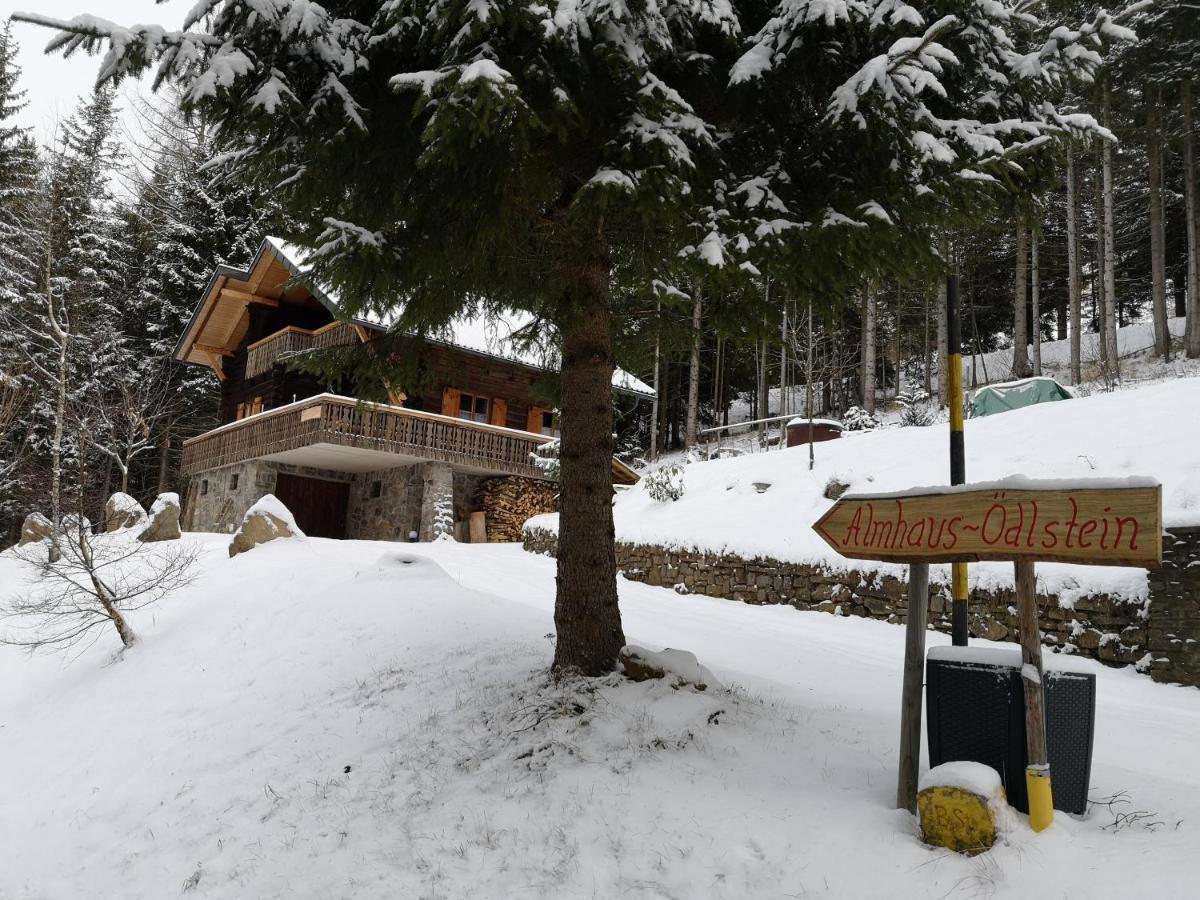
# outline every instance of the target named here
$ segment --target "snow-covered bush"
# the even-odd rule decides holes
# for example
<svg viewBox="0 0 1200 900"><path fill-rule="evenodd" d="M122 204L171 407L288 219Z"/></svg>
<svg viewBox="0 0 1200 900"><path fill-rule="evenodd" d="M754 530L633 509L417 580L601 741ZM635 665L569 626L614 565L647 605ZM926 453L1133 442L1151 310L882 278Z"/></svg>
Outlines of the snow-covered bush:
<svg viewBox="0 0 1200 900"><path fill-rule="evenodd" d="M937 408L927 402L922 402L904 406L900 415L900 420L903 425L923 427L936 424L939 418Z"/></svg>
<svg viewBox="0 0 1200 900"><path fill-rule="evenodd" d="M684 468L677 464L669 464L645 476L643 480L647 494L653 499L659 502L675 501L681 498L684 492Z"/></svg>
<svg viewBox="0 0 1200 900"><path fill-rule="evenodd" d="M846 431L861 431L872 430L878 426L877 420L864 409L858 406L851 406L842 417Z"/></svg>
<svg viewBox="0 0 1200 900"><path fill-rule="evenodd" d="M432 526L433 540L438 541L454 541L454 525L453 498L451 494L445 492L435 500Z"/></svg>

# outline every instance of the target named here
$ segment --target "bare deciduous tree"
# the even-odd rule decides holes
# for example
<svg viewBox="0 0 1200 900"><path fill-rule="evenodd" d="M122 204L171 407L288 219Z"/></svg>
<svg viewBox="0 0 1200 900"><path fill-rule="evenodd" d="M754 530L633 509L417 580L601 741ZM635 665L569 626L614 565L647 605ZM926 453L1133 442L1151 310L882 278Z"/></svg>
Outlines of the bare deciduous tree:
<svg viewBox="0 0 1200 900"><path fill-rule="evenodd" d="M12 551L29 568L24 588L6 599L0 607L0 612L14 627L0 636L0 643L34 650L49 649L69 650L96 640L101 629L110 626L116 630L125 649L138 641L126 614L154 603L190 581L196 552L181 541L144 544L131 534L94 536L83 517L70 516L48 539L59 552L47 554L44 542L27 544Z"/></svg>
<svg viewBox="0 0 1200 900"><path fill-rule="evenodd" d="M83 405L75 411L76 425L81 441L104 455L116 466L120 476L120 492L128 493L130 468L136 458L158 448L159 425L171 412L171 382L165 370L160 369L136 378L118 378L115 384L105 385L92 396L85 396Z"/></svg>

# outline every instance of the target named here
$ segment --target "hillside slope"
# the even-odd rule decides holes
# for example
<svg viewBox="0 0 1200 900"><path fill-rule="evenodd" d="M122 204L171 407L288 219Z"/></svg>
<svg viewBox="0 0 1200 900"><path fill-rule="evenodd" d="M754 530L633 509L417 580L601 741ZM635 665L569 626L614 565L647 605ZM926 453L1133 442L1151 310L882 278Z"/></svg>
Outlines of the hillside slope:
<svg viewBox="0 0 1200 900"><path fill-rule="evenodd" d="M848 486L850 491L881 492L948 483L948 426L922 427L889 427L870 432L848 432L839 440L815 445L816 466L808 471L808 445L729 459L693 463L685 468L683 498L673 502L657 502L648 495L645 482L619 495L614 505L617 540L706 550L752 558L763 555L785 561L822 563L832 569L863 568L900 573L899 567L842 559L810 527L833 503L823 495L832 480ZM1192 411L1200 394L1200 378L1180 378L1170 382L1036 406L966 422L967 481L994 481L1010 475L1062 479L1150 475L1162 482L1165 525L1200 525L1200 419ZM1040 588L1052 592L1104 591L1135 600L1146 596L1146 570L1043 564L1038 567ZM970 566L973 586L1011 586L1012 565L995 563ZM531 519L530 526L556 528L556 515ZM934 566L932 578L948 581L948 566Z"/></svg>
<svg viewBox="0 0 1200 900"><path fill-rule="evenodd" d="M493 898L1064 897L1184 896L1194 887L1193 853L1199 819L1200 694L1078 661L1101 679L1093 794L1099 800L1128 790L1127 804L1099 805L1082 821L1061 815L1051 831L1035 837L1017 816L1001 847L974 861L922 846L912 817L893 810L902 632L882 623L737 604L621 582L622 608L630 641L692 649L733 691L694 692L616 679L555 687L544 675L551 650L554 563L511 546L409 545L333 541L279 542L229 560L221 537L189 535L202 549L200 578L166 602L134 616L143 643L115 661L111 635L70 661L0 649L0 894L6 900L77 898ZM0 593L17 588L22 569L0 554ZM1114 825L1121 810L1151 810L1150 825Z"/></svg>

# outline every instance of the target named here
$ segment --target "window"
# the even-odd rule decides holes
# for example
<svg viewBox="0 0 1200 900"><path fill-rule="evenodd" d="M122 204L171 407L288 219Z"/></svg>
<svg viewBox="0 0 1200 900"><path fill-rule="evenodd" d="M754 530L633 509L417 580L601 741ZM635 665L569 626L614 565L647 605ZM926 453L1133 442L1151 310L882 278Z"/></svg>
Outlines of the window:
<svg viewBox="0 0 1200 900"><path fill-rule="evenodd" d="M372 499L380 498L382 494L382 483L379 479L371 482L369 492L369 497Z"/></svg>
<svg viewBox="0 0 1200 900"><path fill-rule="evenodd" d="M200 487L200 495L203 496L207 495L208 491L208 479L202 479Z"/></svg>
<svg viewBox="0 0 1200 900"><path fill-rule="evenodd" d="M488 422L489 406L488 398L465 393L460 394L459 418L484 423Z"/></svg>
<svg viewBox="0 0 1200 900"><path fill-rule="evenodd" d="M237 490L239 483L239 473L233 473L230 475L229 488L231 490Z"/></svg>
<svg viewBox="0 0 1200 900"><path fill-rule="evenodd" d="M558 432L554 422L554 414L550 411L542 411L541 416L541 434L549 436L556 436Z"/></svg>

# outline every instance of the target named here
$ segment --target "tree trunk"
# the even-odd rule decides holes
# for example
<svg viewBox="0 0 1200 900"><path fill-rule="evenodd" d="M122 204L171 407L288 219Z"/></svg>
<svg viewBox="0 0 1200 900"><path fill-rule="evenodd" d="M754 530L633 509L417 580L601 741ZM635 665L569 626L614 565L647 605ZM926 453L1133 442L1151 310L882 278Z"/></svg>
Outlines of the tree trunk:
<svg viewBox="0 0 1200 900"><path fill-rule="evenodd" d="M1031 338L1033 375L1042 376L1041 347L1041 333L1039 253L1039 242L1035 232L1031 237L1031 267L1030 271L1031 289L1031 325L1032 329Z"/></svg>
<svg viewBox="0 0 1200 900"><path fill-rule="evenodd" d="M1152 302L1155 348L1157 354L1167 361L1170 353L1170 336L1167 318L1164 209L1162 196L1163 188L1162 126L1161 119L1161 88L1147 88L1147 146L1148 170L1150 246L1151 250Z"/></svg>
<svg viewBox="0 0 1200 900"><path fill-rule="evenodd" d="M661 388L661 348L660 325L658 315L660 311L660 304L656 304L653 383L654 393L651 408L648 459L653 460L657 459L659 436L659 419Z"/></svg>
<svg viewBox="0 0 1200 900"><path fill-rule="evenodd" d="M1081 383L1081 284L1079 258L1076 176L1072 148L1068 143L1066 180L1067 192L1067 242L1069 311L1070 317L1069 329L1070 343L1070 369L1072 384L1077 385Z"/></svg>
<svg viewBox="0 0 1200 900"><path fill-rule="evenodd" d="M895 338L895 382L896 398L898 399L903 386L903 379L901 361L901 345L902 295L901 284L897 284L895 319L895 327L896 331Z"/></svg>
<svg viewBox="0 0 1200 900"><path fill-rule="evenodd" d="M608 261L602 256L592 261L562 322L560 520L554 619L557 635L553 667L557 673L577 671L589 677L611 672L625 643L617 597L612 496L613 416L610 384L614 368Z"/></svg>
<svg viewBox="0 0 1200 900"><path fill-rule="evenodd" d="M1193 101L1192 83L1190 78L1183 82L1182 91L1183 126L1183 156L1187 243L1187 279L1185 351L1189 358L1200 357L1200 245L1200 222L1198 218L1197 178L1195 160L1192 105Z"/></svg>
<svg viewBox="0 0 1200 900"><path fill-rule="evenodd" d="M769 417L769 392L767 370L767 342L765 338L756 343L757 373L757 413L756 418L763 419ZM766 446L769 429L769 423L759 423L760 443Z"/></svg>
<svg viewBox="0 0 1200 900"><path fill-rule="evenodd" d="M788 383L789 379L787 350L788 344L788 304L786 300L782 305L781 325L780 362L780 393L779 416L791 414L790 398L788 391ZM785 446L782 440L780 447Z"/></svg>
<svg viewBox="0 0 1200 900"><path fill-rule="evenodd" d="M1013 304L1013 354L1012 375L1017 378L1026 377L1029 373L1027 318L1028 232L1023 222L1018 222L1016 231L1015 254L1015 274Z"/></svg>
<svg viewBox="0 0 1200 900"><path fill-rule="evenodd" d="M930 317L929 294L928 290L922 290L924 309L923 352L923 385L926 396L932 396L932 361L930 343Z"/></svg>
<svg viewBox="0 0 1200 900"><path fill-rule="evenodd" d="M1115 380L1120 378L1116 309L1117 305L1115 285L1115 223L1113 190L1112 141L1103 141L1103 223L1105 262L1103 271L1105 287L1104 317L1105 321L1105 353L1108 377ZM1107 128L1110 118L1110 91L1107 82L1104 87L1104 121Z"/></svg>
<svg viewBox="0 0 1200 900"><path fill-rule="evenodd" d="M158 475L157 493L161 494L169 491L169 461L171 442L172 422L168 420L160 446L159 468Z"/></svg>
<svg viewBox="0 0 1200 900"><path fill-rule="evenodd" d="M723 338L718 333L716 340L713 381L713 396L712 405L714 418L718 426L722 424L721 417L723 389L722 389L724 346Z"/></svg>
<svg viewBox="0 0 1200 900"><path fill-rule="evenodd" d="M1102 368L1106 367L1107 342L1104 334L1105 326L1104 305L1105 287L1103 273L1105 266L1105 246L1103 236L1103 210L1102 149L1097 147L1096 171L1097 175L1094 185L1094 219L1096 223L1095 250L1095 259L1092 278L1092 319L1097 328L1099 336L1099 360Z"/></svg>
<svg viewBox="0 0 1200 900"><path fill-rule="evenodd" d="M814 469L815 461L813 426L813 407L814 403L813 380L814 368L813 364L814 350L814 340L812 302L811 297L808 304L807 319L807 327L808 335L806 353L806 395L805 410L809 425L808 431L809 443L809 470Z"/></svg>
<svg viewBox="0 0 1200 900"><path fill-rule="evenodd" d="M861 349L861 392L864 411L873 416L875 410L876 325L876 299L873 286L869 284L863 288Z"/></svg>
<svg viewBox="0 0 1200 900"><path fill-rule="evenodd" d="M116 606L111 593L98 574L87 531L81 525L76 536L77 545L79 550L79 559L88 573L92 586L92 592L117 631L125 650L137 643L137 638L121 611Z"/></svg>
<svg viewBox="0 0 1200 900"><path fill-rule="evenodd" d="M700 356L702 337L702 307L703 301L702 286L698 283L694 288L694 297L692 321L692 341L689 371L688 397L686 418L685 447L689 449L696 445L698 438L699 391L700 373Z"/></svg>
<svg viewBox="0 0 1200 900"><path fill-rule="evenodd" d="M938 394L941 408L948 407L947 384L948 345L947 322L947 290L945 277L940 277L937 295L936 307L937 325L937 356L939 371L938 381L939 385Z"/></svg>

